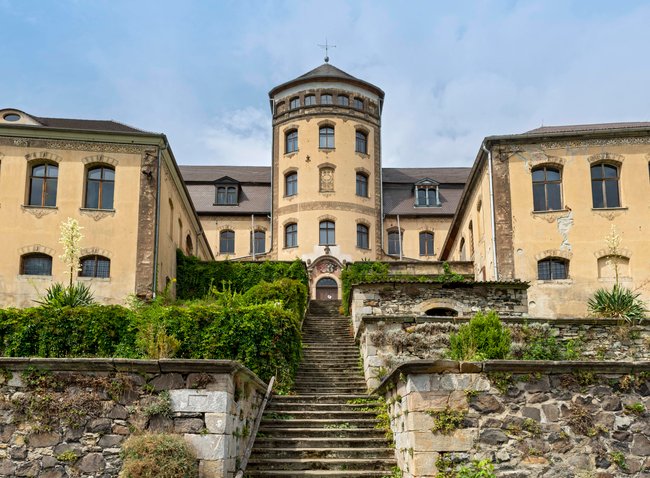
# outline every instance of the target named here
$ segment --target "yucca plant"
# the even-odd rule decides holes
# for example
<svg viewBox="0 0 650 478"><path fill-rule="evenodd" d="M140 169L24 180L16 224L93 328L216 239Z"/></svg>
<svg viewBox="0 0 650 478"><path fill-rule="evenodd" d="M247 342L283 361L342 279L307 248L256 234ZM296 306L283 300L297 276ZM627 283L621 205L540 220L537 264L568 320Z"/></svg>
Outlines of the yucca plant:
<svg viewBox="0 0 650 478"><path fill-rule="evenodd" d="M95 301L90 287L84 284L79 283L66 286L60 283L55 283L47 289L45 294L41 300L35 301L45 307L80 307L92 305Z"/></svg>
<svg viewBox="0 0 650 478"><path fill-rule="evenodd" d="M602 288L597 290L588 302L588 307L591 314L607 318L621 319L627 321L628 323L641 322L648 312L644 302L640 299L640 293L636 293L617 283L610 290Z"/></svg>

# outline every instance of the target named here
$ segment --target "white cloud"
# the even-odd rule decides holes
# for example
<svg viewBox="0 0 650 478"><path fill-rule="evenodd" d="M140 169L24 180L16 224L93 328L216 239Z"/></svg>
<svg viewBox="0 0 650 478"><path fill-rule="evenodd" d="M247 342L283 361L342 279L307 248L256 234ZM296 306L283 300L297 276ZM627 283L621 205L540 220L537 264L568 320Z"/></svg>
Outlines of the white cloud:
<svg viewBox="0 0 650 478"><path fill-rule="evenodd" d="M193 158L188 162L186 157L181 162L185 164L203 164L244 165L248 166L257 165L271 165L271 115L259 109L249 107L232 111L227 111L212 120L208 126L197 134L200 144L208 151L205 155Z"/></svg>

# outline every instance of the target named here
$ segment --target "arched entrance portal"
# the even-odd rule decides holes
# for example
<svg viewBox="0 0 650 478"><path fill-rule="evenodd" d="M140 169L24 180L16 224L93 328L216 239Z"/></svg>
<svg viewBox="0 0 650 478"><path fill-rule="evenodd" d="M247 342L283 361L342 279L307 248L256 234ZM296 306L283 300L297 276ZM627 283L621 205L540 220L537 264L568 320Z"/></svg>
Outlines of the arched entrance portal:
<svg viewBox="0 0 650 478"><path fill-rule="evenodd" d="M319 280L316 285L316 300L338 300L338 288L337 284L335 280L331 278L326 277Z"/></svg>

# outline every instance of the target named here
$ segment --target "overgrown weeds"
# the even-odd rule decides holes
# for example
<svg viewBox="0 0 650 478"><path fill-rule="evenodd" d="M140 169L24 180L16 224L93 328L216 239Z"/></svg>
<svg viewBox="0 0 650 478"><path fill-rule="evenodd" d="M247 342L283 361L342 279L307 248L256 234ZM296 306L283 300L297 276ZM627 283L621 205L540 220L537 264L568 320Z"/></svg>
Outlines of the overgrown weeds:
<svg viewBox="0 0 650 478"><path fill-rule="evenodd" d="M147 433L140 435L134 435L124 442L121 453L123 465L118 478L195 478L198 474L197 458L181 436L169 434L152 434Z"/></svg>

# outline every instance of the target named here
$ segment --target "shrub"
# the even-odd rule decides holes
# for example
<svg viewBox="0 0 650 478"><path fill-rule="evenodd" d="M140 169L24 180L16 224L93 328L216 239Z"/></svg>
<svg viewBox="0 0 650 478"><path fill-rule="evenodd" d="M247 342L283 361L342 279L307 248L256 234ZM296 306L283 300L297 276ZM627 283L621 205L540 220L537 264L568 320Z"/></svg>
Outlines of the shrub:
<svg viewBox="0 0 650 478"><path fill-rule="evenodd" d="M470 464L461 466L458 470L457 475L458 478L496 478L496 475L494 471L494 466L489 459L485 459L481 460L473 460Z"/></svg>
<svg viewBox="0 0 650 478"><path fill-rule="evenodd" d="M530 343L528 343L523 355L523 360L563 360L565 355L563 346L554 336L535 336Z"/></svg>
<svg viewBox="0 0 650 478"><path fill-rule="evenodd" d="M46 307L81 307L93 305L95 302L91 289L88 285L80 283L73 284L66 286L60 283L55 283L46 290L46 295L36 302Z"/></svg>
<svg viewBox="0 0 650 478"><path fill-rule="evenodd" d="M305 267L299 259L292 262L267 261L259 262L217 261L202 261L195 257L187 257L178 249L177 254L177 276L176 291L178 299L185 300L200 299L206 297L213 286L222 291L224 287L230 288L235 292L244 292L261 282L271 282L284 278L297 280L307 287L309 282Z"/></svg>
<svg viewBox="0 0 650 478"><path fill-rule="evenodd" d="M0 309L0 356L76 357L95 357L132 356L135 339L135 331L133 327L132 313L124 307L95 305L88 307L77 307L49 308L45 307L22 309Z"/></svg>
<svg viewBox="0 0 650 478"><path fill-rule="evenodd" d="M511 338L510 331L503 326L496 312L491 311L486 314L479 312L468 323L461 326L457 334L450 334L450 355L453 360L477 360L504 359L510 354Z"/></svg>
<svg viewBox="0 0 650 478"><path fill-rule="evenodd" d="M124 442L121 453L123 464L119 477L124 478L195 478L198 474L197 458L181 436L168 434L143 434L132 436Z"/></svg>
<svg viewBox="0 0 650 478"><path fill-rule="evenodd" d="M348 264L341 274L342 294L342 302L345 314L349 314L349 308L348 306L352 285L364 282L370 280L384 279L388 278L389 265L381 262L364 261Z"/></svg>
<svg viewBox="0 0 650 478"><path fill-rule="evenodd" d="M610 318L621 319L631 323L635 321L641 321L648 312L643 301L639 298L641 293L636 293L617 283L609 290L603 288L599 289L594 293L593 297L589 299L588 304L589 311L594 315Z"/></svg>
<svg viewBox="0 0 650 478"><path fill-rule="evenodd" d="M278 283L262 284L248 296L230 292L220 293L220 301L191 302L183 305L163 305L163 301L155 301L151 304L140 304L132 310L118 306L65 307L61 308L0 309L0 356L161 358L174 356L178 358L238 360L265 381L276 375L277 391L287 391L300 361L302 348L300 326L296 310L304 310L307 289L297 281L285 280Z"/></svg>
<svg viewBox="0 0 650 478"><path fill-rule="evenodd" d="M279 302L287 309L293 312L299 320L302 320L307 306L307 299L308 291L305 285L296 280L286 278L270 282L262 282L252 287L242 295L245 303L252 304L262 304L268 302Z"/></svg>

